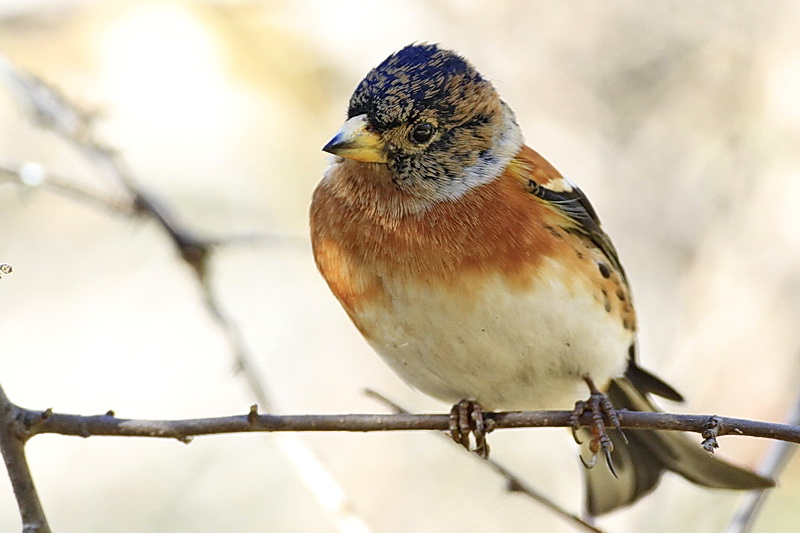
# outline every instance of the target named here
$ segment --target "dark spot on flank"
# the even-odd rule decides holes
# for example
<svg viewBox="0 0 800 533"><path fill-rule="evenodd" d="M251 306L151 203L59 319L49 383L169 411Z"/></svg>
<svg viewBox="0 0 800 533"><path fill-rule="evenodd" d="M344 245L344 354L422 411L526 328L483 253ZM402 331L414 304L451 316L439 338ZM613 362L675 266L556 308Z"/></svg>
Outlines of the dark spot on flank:
<svg viewBox="0 0 800 533"><path fill-rule="evenodd" d="M611 273L609 267L604 263L598 262L600 263L597 263L598 268L602 276L607 279L610 277Z"/></svg>
<svg viewBox="0 0 800 533"><path fill-rule="evenodd" d="M617 288L616 293L616 297L622 302L626 301L626 297L622 289L621 288Z"/></svg>
<svg viewBox="0 0 800 533"><path fill-rule="evenodd" d="M582 259L584 258L584 254L580 251L576 249L575 251L578 258L578 259Z"/></svg>
<svg viewBox="0 0 800 533"><path fill-rule="evenodd" d="M611 308L611 303L609 298L607 290L604 288L602 290L604 305L606 312L611 312L612 306Z"/></svg>

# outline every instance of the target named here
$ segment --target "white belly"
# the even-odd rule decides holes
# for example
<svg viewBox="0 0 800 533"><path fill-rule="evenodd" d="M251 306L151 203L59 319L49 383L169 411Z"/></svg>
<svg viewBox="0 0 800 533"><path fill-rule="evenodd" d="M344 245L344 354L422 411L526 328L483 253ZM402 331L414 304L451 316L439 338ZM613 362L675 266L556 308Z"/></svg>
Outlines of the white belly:
<svg viewBox="0 0 800 533"><path fill-rule="evenodd" d="M609 378L621 375L625 369L633 334L623 328L621 320L609 312L594 298L588 283L576 279L569 287L557 281L556 264L545 262L541 278L526 291L514 290L498 275L478 290L473 285L463 288L469 297L461 298L450 289L446 292L426 284L409 285L407 280L395 286L391 280L383 280L393 305L369 307L359 314L372 346L403 379L423 392L449 402L470 398L491 409L571 409L576 401L589 395L582 376L589 376L601 387Z"/></svg>

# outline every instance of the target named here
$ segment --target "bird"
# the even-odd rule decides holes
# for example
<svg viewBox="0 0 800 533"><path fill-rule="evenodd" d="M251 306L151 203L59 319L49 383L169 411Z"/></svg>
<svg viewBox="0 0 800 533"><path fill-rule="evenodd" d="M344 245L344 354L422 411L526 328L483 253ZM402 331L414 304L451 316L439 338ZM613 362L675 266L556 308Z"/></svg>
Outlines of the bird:
<svg viewBox="0 0 800 533"><path fill-rule="evenodd" d="M602 515L631 504L654 489L664 471L672 471L701 486L743 490L772 487L773 481L710 455L682 433L645 430L605 431L603 417L617 426L616 409L656 411L651 395L682 402L679 392L638 365L637 321L629 283L615 249L585 193L525 143L513 110L466 58L437 44L421 42L401 48L368 72L350 97L345 123L322 150L332 154L330 164L313 194L310 209L310 234L315 262L325 281L363 337L403 380L423 393L452 404L455 421L468 424L485 410L574 409L575 436L596 459L598 451L606 455L610 469L590 468L595 461L585 461L585 509L592 516ZM601 425L579 430L578 417L588 410ZM469 442L454 428L456 441Z"/></svg>

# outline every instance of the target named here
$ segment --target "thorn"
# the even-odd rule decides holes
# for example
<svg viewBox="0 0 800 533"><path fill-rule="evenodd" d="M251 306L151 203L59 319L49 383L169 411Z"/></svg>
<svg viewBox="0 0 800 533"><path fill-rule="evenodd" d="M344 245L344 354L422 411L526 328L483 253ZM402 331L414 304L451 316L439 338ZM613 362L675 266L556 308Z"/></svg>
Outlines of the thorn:
<svg viewBox="0 0 800 533"><path fill-rule="evenodd" d="M247 416L248 423L252 425L253 423L254 425L257 420L259 415L258 412L258 405L253 403L250 407L249 412Z"/></svg>
<svg viewBox="0 0 800 533"><path fill-rule="evenodd" d="M50 407L41 412L34 415L30 418L25 421L26 430L33 428L38 425L43 423L50 418L53 414L53 409L54 408Z"/></svg>

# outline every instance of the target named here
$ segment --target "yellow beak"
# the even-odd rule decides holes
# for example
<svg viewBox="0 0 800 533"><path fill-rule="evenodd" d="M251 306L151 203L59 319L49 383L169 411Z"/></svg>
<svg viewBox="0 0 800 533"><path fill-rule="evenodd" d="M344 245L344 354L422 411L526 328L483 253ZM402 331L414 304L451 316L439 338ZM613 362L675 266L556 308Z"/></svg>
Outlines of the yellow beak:
<svg viewBox="0 0 800 533"><path fill-rule="evenodd" d="M322 150L332 154L362 162L387 163L384 144L380 136L376 133L368 129L367 115L359 115L348 119L332 140L324 146Z"/></svg>

